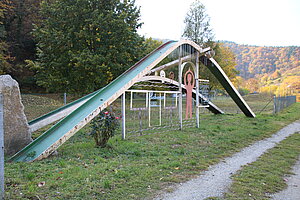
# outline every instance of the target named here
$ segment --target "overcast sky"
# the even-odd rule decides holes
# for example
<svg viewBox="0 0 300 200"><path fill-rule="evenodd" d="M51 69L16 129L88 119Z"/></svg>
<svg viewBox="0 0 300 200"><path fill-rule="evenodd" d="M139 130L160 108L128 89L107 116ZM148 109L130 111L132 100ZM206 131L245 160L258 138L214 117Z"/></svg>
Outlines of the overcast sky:
<svg viewBox="0 0 300 200"><path fill-rule="evenodd" d="M240 44L245 44L267 46L282 46L295 45L300 46L300 0L202 0L201 2L205 5L207 12L211 19L211 26L214 31L216 40L226 40L233 41ZM141 7L141 20L144 24L139 33L147 37L166 39L172 39L179 40L183 32L184 26L184 18L189 9L190 5L194 0L136 0L136 4Z"/></svg>

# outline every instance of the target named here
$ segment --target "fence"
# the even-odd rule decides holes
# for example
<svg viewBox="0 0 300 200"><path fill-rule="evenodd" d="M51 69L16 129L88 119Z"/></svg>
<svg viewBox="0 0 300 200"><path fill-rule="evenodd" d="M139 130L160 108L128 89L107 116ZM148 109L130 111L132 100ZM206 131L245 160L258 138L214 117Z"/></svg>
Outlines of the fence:
<svg viewBox="0 0 300 200"><path fill-rule="evenodd" d="M279 112L283 109L293 104L294 103L296 103L296 96L290 96L278 97L274 96L274 114Z"/></svg>

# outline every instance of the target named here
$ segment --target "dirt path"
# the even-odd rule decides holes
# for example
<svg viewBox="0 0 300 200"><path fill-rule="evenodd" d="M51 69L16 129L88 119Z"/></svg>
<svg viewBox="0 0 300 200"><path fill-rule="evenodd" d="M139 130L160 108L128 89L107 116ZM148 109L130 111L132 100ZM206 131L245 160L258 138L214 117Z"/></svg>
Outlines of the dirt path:
<svg viewBox="0 0 300 200"><path fill-rule="evenodd" d="M292 172L295 174L286 178L288 186L286 189L272 196L274 200L300 200L300 156L298 161L293 168Z"/></svg>
<svg viewBox="0 0 300 200"><path fill-rule="evenodd" d="M259 141L250 146L243 149L239 152L217 164L212 166L205 172L199 176L199 177L182 184L176 188L174 192L164 194L156 198L156 200L199 200L204 199L210 197L222 197L224 193L228 191L232 181L230 177L239 170L242 166L255 161L255 160L269 149L274 147L277 143L283 140L287 137L295 133L300 131L300 120L299 120L285 127L276 133L272 135L272 137Z"/></svg>

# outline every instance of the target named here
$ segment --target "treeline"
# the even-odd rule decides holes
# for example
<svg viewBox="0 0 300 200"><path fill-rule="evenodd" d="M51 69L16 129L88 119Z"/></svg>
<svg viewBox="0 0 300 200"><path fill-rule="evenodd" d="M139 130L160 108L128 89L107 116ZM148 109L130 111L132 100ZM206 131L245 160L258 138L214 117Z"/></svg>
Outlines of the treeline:
<svg viewBox="0 0 300 200"><path fill-rule="evenodd" d="M50 92L87 93L94 91L106 85L163 42L141 36L136 32L143 24L140 20L140 8L135 5L135 1L108 0L0 0L0 74L9 74L18 81L23 92L35 92L39 91ZM222 45L218 45L211 41L211 45L216 52L216 58L230 78L234 81L236 74L234 56L230 50ZM201 76L210 78L212 88L217 88L221 86L209 72L202 71Z"/></svg>
<svg viewBox="0 0 300 200"><path fill-rule="evenodd" d="M18 81L23 90L55 92L65 92L86 93L102 87L115 78L148 53L161 44L162 42L143 37L137 34L137 29L141 27L140 16L140 11L133 1L127 1L113 0L109 1L101 0L64 0L60 1L44 0L0 0L0 74L9 74Z"/></svg>
<svg viewBox="0 0 300 200"><path fill-rule="evenodd" d="M237 60L237 64L236 69L240 72L240 76L246 79L257 77L267 74L272 74L276 71L282 74L286 73L286 72L296 68L300 66L300 47L295 46L283 47L266 47L245 45L241 45L231 42L223 41L224 44L229 47L235 53Z"/></svg>
<svg viewBox="0 0 300 200"><path fill-rule="evenodd" d="M240 45L233 42L223 41L224 45L228 47L235 53L237 66L235 67L239 72L239 86L247 89L252 92L260 92L281 95L295 94L300 92L300 47L296 46L282 47L266 47L246 45Z"/></svg>

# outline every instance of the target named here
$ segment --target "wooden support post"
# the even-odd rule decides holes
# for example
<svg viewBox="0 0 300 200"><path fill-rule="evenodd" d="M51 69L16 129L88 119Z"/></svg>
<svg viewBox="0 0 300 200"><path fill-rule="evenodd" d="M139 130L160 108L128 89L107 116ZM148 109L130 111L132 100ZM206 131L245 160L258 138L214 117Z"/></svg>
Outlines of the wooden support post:
<svg viewBox="0 0 300 200"><path fill-rule="evenodd" d="M125 113L126 107L126 97L125 99L126 95L126 92L124 92L122 96L122 139L125 140L126 136L126 111Z"/></svg>
<svg viewBox="0 0 300 200"><path fill-rule="evenodd" d="M0 199L3 200L4 200L4 119L3 102L3 97L1 93L0 95Z"/></svg>
<svg viewBox="0 0 300 200"><path fill-rule="evenodd" d="M199 117L200 112L199 101L200 100L199 97L199 52L197 52L196 55L196 69L195 73L196 89L196 127L199 128L200 126L200 115Z"/></svg>

